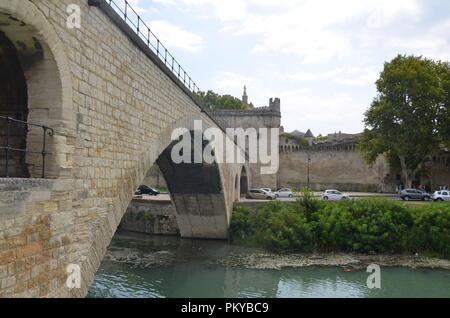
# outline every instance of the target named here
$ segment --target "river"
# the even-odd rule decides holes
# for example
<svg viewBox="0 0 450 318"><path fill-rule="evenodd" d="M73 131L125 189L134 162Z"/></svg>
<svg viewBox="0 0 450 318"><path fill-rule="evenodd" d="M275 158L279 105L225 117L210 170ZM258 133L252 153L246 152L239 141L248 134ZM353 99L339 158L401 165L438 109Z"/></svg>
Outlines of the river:
<svg viewBox="0 0 450 318"><path fill-rule="evenodd" d="M398 267L381 267L381 289L369 289L365 283L369 275L365 269L357 269L345 273L340 266L321 266L274 269L265 269L249 268L228 262L230 258L235 259L261 252L261 250L233 246L221 241L187 240L174 237L164 237L140 235L128 233L121 233L116 235L90 289L88 297L97 298L170 298L174 297L185 298L254 298L321 298L326 297L335 298L414 297L431 297L450 298L450 271L445 269L417 269Z"/></svg>

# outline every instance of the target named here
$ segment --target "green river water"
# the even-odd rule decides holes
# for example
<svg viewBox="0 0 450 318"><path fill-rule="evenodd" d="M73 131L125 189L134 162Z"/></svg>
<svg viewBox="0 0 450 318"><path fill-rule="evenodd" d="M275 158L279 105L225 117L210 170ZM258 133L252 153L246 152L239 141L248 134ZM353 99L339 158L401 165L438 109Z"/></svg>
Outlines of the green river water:
<svg viewBox="0 0 450 318"><path fill-rule="evenodd" d="M101 266L90 289L88 297L99 298L109 297L130 298L170 298L174 297L187 298L254 298L318 298L329 297L333 298L400 297L441 297L450 298L450 271L435 269L381 268L381 289L369 289L365 283L369 275L365 270L358 270L345 274L340 267L285 268L280 270L252 269L237 266L226 266L221 264L220 260L237 253L251 253L257 250L228 245L226 242L218 241L187 240L171 237L161 237L121 234L115 237L107 254L126 256L133 255L125 262L121 259L106 257Z"/></svg>

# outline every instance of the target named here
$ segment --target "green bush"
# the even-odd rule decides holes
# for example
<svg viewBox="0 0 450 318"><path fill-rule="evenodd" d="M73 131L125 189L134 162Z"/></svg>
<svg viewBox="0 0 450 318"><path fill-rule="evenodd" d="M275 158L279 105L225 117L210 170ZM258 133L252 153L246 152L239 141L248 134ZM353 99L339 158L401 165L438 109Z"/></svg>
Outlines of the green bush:
<svg viewBox="0 0 450 318"><path fill-rule="evenodd" d="M254 235L255 241L260 242L265 246L271 249L278 250L292 251L301 250L310 250L313 236L313 229L304 214L300 213L296 213L294 204L284 204L280 202L273 202L256 215L255 219L255 223L258 229Z"/></svg>
<svg viewBox="0 0 450 318"><path fill-rule="evenodd" d="M328 204L322 209L314 214L318 238L321 247L327 249L345 251L370 253L400 252L405 249L404 243L413 225L413 219L407 208L399 204L392 201L380 200L360 200L356 201L346 201L335 204Z"/></svg>
<svg viewBox="0 0 450 318"><path fill-rule="evenodd" d="M320 201L315 197L313 192L305 188L301 191L301 195L300 197L297 201L298 205L298 210L303 212L309 221L311 220L312 215L321 209L323 205L323 201Z"/></svg>
<svg viewBox="0 0 450 318"><path fill-rule="evenodd" d="M415 208L411 211L414 217L414 226L410 234L409 247L410 250L423 251L434 253L438 255L444 255L445 258L450 258L450 206L439 204L438 204L422 208L421 209Z"/></svg>
<svg viewBox="0 0 450 318"><path fill-rule="evenodd" d="M333 251L369 253L407 253L424 252L431 253L450 259L450 206L437 204L413 208L408 207L402 203L389 200L366 200L344 201L336 203L330 202L320 202L305 193L296 203L284 202L273 202L254 211L247 208L240 208L234 212L231 223L230 238L234 243L264 247L276 251L301 252L321 251L326 252Z"/></svg>
<svg viewBox="0 0 450 318"><path fill-rule="evenodd" d="M251 222L254 216L252 212L248 208L244 207L238 207L233 213L230 225L230 237L233 241L243 243L247 240L252 238L254 228Z"/></svg>

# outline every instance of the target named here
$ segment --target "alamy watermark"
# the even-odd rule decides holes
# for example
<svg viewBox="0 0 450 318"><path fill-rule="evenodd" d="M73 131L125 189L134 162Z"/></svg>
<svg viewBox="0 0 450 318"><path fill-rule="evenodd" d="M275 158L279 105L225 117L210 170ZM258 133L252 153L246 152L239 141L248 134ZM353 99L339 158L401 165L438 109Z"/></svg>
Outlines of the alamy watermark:
<svg viewBox="0 0 450 318"><path fill-rule="evenodd" d="M367 273L371 273L367 279L366 283L368 288L371 289L381 289L381 269L380 265L372 264L367 267Z"/></svg>
<svg viewBox="0 0 450 318"><path fill-rule="evenodd" d="M220 129L214 126L203 130L203 122L195 119L193 131L186 128L178 128L174 129L171 136L171 140L176 142L173 146L171 152L171 158L174 164L189 163L199 164L202 163L214 163L243 164L245 163L261 165L260 174L274 174L278 172L279 166L279 140L280 132L279 128L262 128L258 129L252 128L245 129L241 128L227 128L225 133Z"/></svg>
<svg viewBox="0 0 450 318"><path fill-rule="evenodd" d="M66 25L68 29L80 29L81 27L81 9L78 5L74 4L71 4L67 6L66 12L68 15L66 21Z"/></svg>
<svg viewBox="0 0 450 318"><path fill-rule="evenodd" d="M66 269L67 276L66 283L66 287L69 289L80 289L81 287L81 268L79 265L75 264L69 264Z"/></svg>

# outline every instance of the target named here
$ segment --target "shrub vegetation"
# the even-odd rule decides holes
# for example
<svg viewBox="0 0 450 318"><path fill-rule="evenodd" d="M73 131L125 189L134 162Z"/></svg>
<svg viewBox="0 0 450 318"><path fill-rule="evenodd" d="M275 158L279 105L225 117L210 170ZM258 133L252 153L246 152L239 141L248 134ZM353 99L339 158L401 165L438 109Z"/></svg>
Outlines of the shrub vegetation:
<svg viewBox="0 0 450 318"><path fill-rule="evenodd" d="M369 253L424 253L450 259L450 205L438 204L410 207L401 202L382 199L349 200L334 203L316 200L310 194L306 193L296 202L272 202L253 211L245 207L239 207L235 210L231 221L230 236L233 243L252 246L259 246L278 252L346 252Z"/></svg>

